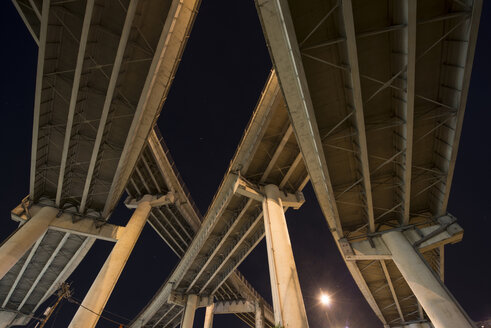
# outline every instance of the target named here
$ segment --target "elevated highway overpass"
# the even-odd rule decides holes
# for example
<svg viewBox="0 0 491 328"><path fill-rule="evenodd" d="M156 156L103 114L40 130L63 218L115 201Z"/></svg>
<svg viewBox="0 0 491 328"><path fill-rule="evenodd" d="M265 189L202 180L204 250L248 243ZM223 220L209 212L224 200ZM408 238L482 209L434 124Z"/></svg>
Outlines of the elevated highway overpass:
<svg viewBox="0 0 491 328"><path fill-rule="evenodd" d="M301 206L303 199L300 192L310 179L338 247L357 284L375 313L386 327L427 327L431 323L436 327L470 327L474 325L443 285L444 244L461 240L463 231L446 211L464 112L482 1L405 1L399 2L375 1L368 5L360 1L302 2L265 0L256 2L279 81L272 73L237 151L199 230L179 264L151 302L134 321L132 326L172 326L178 323L174 316L184 312L182 327L190 327L196 306L211 306L210 297L221 294L220 290L234 270L266 234L267 239L274 308L274 321L288 327L307 327L307 322L295 267L281 208ZM152 188L152 176L135 170L134 180L127 185L128 192L137 198ZM191 233L182 222L161 228L161 234L176 228L175 239ZM180 242L164 237L176 253ZM150 219L155 228L158 221L153 213ZM294 288L285 287L287 280L293 281ZM296 310L287 311L285 300ZM277 260L282 256L288 259L285 264ZM446 318L441 313L451 308Z"/></svg>
<svg viewBox="0 0 491 328"><path fill-rule="evenodd" d="M454 226L453 241L460 239L454 219L446 213L465 109L481 11L482 1L309 1L257 0L256 4L272 59L279 78L293 128L319 203L342 255L357 284L375 313L386 327L407 326L431 321L435 327L472 327L473 323L443 285L444 246L436 243L429 248L422 245L433 236Z"/></svg>
<svg viewBox="0 0 491 328"><path fill-rule="evenodd" d="M165 316L171 308L175 307L175 296L199 295L204 298L216 295L222 285L238 266L262 239L265 234L261 203L247 196L247 186L253 186L258 182L264 183L276 181L283 189L291 192L292 198L290 202L295 206L300 206L303 201L301 191L309 180L290 125L289 120L276 76L272 71L255 111L236 153L195 237L177 267L152 300L135 320L132 327L152 327L169 324Z"/></svg>
<svg viewBox="0 0 491 328"><path fill-rule="evenodd" d="M73 213L65 212L59 219L51 223L48 233L56 237L61 237L68 233L73 237L86 240L85 244L72 256L61 246L55 251L50 250L44 236L16 265L21 271L12 270L1 282L7 296L3 299L5 312L12 313L18 303L16 296L24 289L34 294L45 292L30 313L23 313L19 309L17 321L24 316L27 321L47 298L55 292L61 282L65 281L90 248L86 242L98 239L117 242L124 232L124 227L116 226L109 223L85 218L73 221ZM139 198L148 194L165 194L169 191L175 195L174 203L152 209L147 222L174 252L178 257L182 256L200 225L202 218L187 189L158 130L154 129L151 133L126 187L127 194L132 198ZM260 304L264 312L267 326L272 326L272 309L239 272L235 270L215 295L218 304L234 303L247 304L244 308L250 311L250 305ZM12 219L22 223L49 203L33 203L27 198L12 211ZM173 305L163 317L170 321L168 327L173 327L181 321L182 307ZM234 313L247 324L254 326L254 312L237 312L241 308L228 312L223 309L214 313ZM52 261L46 266L41 259L51 255ZM65 265L60 274L56 272L58 264ZM48 289L44 292L44 285L47 281L51 283ZM41 263L44 271L35 275L41 267ZM161 321L158 326L165 326Z"/></svg>
<svg viewBox="0 0 491 328"><path fill-rule="evenodd" d="M165 100L197 11L198 1L67 1L22 1L13 1L39 47L35 94L30 187L26 210L29 223L23 225L3 243L0 249L2 256L0 274L1 324L25 323L29 317L54 290L56 284L68 277L82 259L94 241L90 233L84 235L48 229L50 223L67 215L75 221L91 221L97 226L105 223L120 198ZM116 239L114 228L106 237ZM34 215L35 207L43 209ZM33 216L28 210L33 207Z"/></svg>
<svg viewBox="0 0 491 328"><path fill-rule="evenodd" d="M115 192L120 194L122 186L131 197L140 198L146 194L159 195L170 193L176 198L173 203L152 209L148 222L179 257L183 255L201 222L201 217L174 164L158 130L151 132L145 144L141 144L144 129L153 124L167 93L199 5L197 1L174 1L146 4L136 1L121 3L114 8L88 2L84 13L82 4L19 0L13 2L42 53L44 46L49 47L57 42L48 41L50 19L56 27L66 34L65 51L75 51L78 43L72 23L79 23L99 14L98 10L105 10L108 17L93 24L88 23L78 32L93 33L86 36L94 51L102 52L106 49L97 45L102 42L109 48L102 65L90 52L84 55L80 74L96 75L97 81L87 80L82 90L87 97L94 97L94 102L90 104L90 121L82 109L74 114L72 125L80 126L87 125L87 129L77 130L75 137L80 144L70 145L74 150L69 154L76 158L90 155L90 146L95 147L90 161L75 161L73 165L77 173L72 190L82 193L80 197L72 196L59 200L63 205L55 220L50 222L48 229L0 281L0 294L2 298L1 325L27 322L42 304L74 270L88 251L96 238L116 242L123 236L125 228L106 223L109 216L107 201L118 201L109 197L104 201L104 186L110 196ZM54 185L46 174L56 175L61 166L45 166L39 169L35 179L45 179L48 190L35 191L41 195L37 200L30 195L12 211L12 218L22 224L37 214L45 207L57 207ZM216 294L217 301L259 304L271 326L272 311L268 305L239 272L234 272ZM53 129L55 134L51 143L62 142L64 124L63 113L58 113L55 119L34 126L34 132ZM64 100L61 93L48 79L65 79L78 71L63 68L50 72L40 72L54 95ZM141 117L133 123L126 93L129 89L137 97L139 82L141 89L141 100L134 99L136 113L140 112ZM43 5L50 9L45 40L40 42ZM42 104L53 111L61 112L60 105L68 105L67 101L54 104L54 98ZM249 324L254 323L254 314L239 311L236 315ZM177 307L167 315L172 315L171 326L180 321L180 311ZM235 313L222 303L214 313ZM155 45L150 44L144 29L152 29ZM139 81L134 74L145 74L145 66L148 70L148 77ZM112 141L111 129L121 139L118 144ZM102 166L108 180L97 177ZM128 180L117 172L131 172ZM66 60L67 55L59 53L60 61ZM110 174L114 174L113 185L109 185ZM94 197L101 200L95 205L91 205ZM159 24L156 17L168 17ZM111 64L107 59L112 55L116 56ZM151 51L153 46L158 47L154 55ZM61 183L72 183L73 174L70 179ZM48 117L53 114L48 112L41 115ZM138 101L146 103L137 108ZM155 27L162 28L161 36ZM134 129L136 134L132 139L131 133ZM96 132L92 137L84 135ZM53 153L60 148L55 145ZM118 22L117 9L121 16ZM101 116L97 121L97 110ZM138 159L135 164L135 151ZM125 135L124 127L129 129Z"/></svg>
<svg viewBox="0 0 491 328"><path fill-rule="evenodd" d="M261 201L264 186L273 184L279 186L283 192L296 196L292 203L300 207L304 199L300 192L310 179L288 115L284 98L274 71L270 76L240 144L218 191L193 242L168 280L134 322L132 327L152 327L165 321L164 314L174 307L176 295L184 298L188 295L199 295L203 297L213 294L230 272L244 260L265 234ZM384 324L390 327L398 327L401 323L399 311L405 319L403 323L419 324L429 321L414 294L393 262L393 255L380 238L380 233L375 233L368 238L338 239L340 250L356 281L369 302L376 305L376 313ZM443 277L443 245L461 240L463 231L450 214L441 217L416 220L405 228L408 239L413 242L435 271ZM387 189L391 175L387 173L373 180ZM340 135L330 135L324 140L335 142L340 139ZM387 317L394 321L388 324ZM186 307L182 301L180 306Z"/></svg>
<svg viewBox="0 0 491 328"><path fill-rule="evenodd" d="M150 135L147 143L126 188L129 198L138 199L148 194L161 194L171 192L176 196L175 203L152 210L147 221L175 253L178 257L182 258L195 236L201 225L203 219L192 199L174 163L159 131L155 129ZM214 294L215 298L211 303L217 303L214 314L227 313L233 313L250 326L254 328L256 304L260 306L265 316L267 328L274 325L272 308L253 288L239 272L235 269ZM181 304L169 303L155 316L155 320L144 323L150 327L174 327L181 322L183 311ZM230 310L234 303L242 305Z"/></svg>

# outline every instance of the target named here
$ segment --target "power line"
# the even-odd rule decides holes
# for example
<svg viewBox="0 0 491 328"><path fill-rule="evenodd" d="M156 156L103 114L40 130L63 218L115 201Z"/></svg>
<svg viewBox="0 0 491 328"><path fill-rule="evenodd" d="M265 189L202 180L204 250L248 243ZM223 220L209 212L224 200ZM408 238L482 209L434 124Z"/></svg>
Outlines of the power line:
<svg viewBox="0 0 491 328"><path fill-rule="evenodd" d="M59 305L60 305L62 300L65 299L69 302L77 305L94 314L103 319L115 324L119 325L120 328L129 327L128 325L112 319L102 315L83 305L80 301L76 299L72 296L73 292L70 288L70 285L67 283L63 283L59 288L57 293L58 297L54 305L48 308L45 318L32 317L40 321L41 325L37 328L43 328L46 324ZM131 321L130 320L122 316L110 312L106 310L102 311L118 317L127 321Z"/></svg>
<svg viewBox="0 0 491 328"><path fill-rule="evenodd" d="M128 322L132 321L130 320L132 319L129 319L116 313L110 311L106 309L103 309L103 312L105 312L111 315L115 316ZM77 299L76 298L72 296L72 300L73 299L78 302L81 303L81 300Z"/></svg>
<svg viewBox="0 0 491 328"><path fill-rule="evenodd" d="M69 299L71 295L70 285L67 283L62 283L60 287L57 292L58 297L54 306L49 308L45 318L44 318L39 327L39 328L43 328L46 324L52 314L60 303L62 299L66 298Z"/></svg>
<svg viewBox="0 0 491 328"><path fill-rule="evenodd" d="M129 327L128 325L122 323L104 316L103 315L96 312L85 306L80 302L71 297L70 296L67 300L72 303L76 304L90 312L96 315L101 318L106 320L112 323L118 324L120 328Z"/></svg>

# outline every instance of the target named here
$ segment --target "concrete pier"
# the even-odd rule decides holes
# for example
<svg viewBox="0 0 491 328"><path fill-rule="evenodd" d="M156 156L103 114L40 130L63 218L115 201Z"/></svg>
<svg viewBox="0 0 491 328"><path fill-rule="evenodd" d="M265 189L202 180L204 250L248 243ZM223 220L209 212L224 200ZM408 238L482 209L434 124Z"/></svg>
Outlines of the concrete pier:
<svg viewBox="0 0 491 328"><path fill-rule="evenodd" d="M104 308L137 241L139 237L152 208L150 201L141 201L138 205L125 228L122 236L116 243L111 253L107 259L84 299L81 306L77 311L69 326L71 328L90 328L95 327Z"/></svg>
<svg viewBox="0 0 491 328"><path fill-rule="evenodd" d="M282 203L280 191L276 185L266 185L264 189L265 196L263 200L263 208L269 267L275 317L275 324L279 324L285 328L308 328L308 323L305 309L292 250Z"/></svg>
<svg viewBox="0 0 491 328"><path fill-rule="evenodd" d="M264 328L264 313L263 308L260 303L256 303L255 316L255 328Z"/></svg>
<svg viewBox="0 0 491 328"><path fill-rule="evenodd" d="M214 309L214 304L212 304L208 306L207 305L206 310L204 324L204 328L211 328L213 327Z"/></svg>
<svg viewBox="0 0 491 328"><path fill-rule="evenodd" d="M58 209L51 207L44 207L30 219L13 233L0 247L0 279L2 279L5 275L35 243L47 231L50 224L56 217L59 211Z"/></svg>
<svg viewBox="0 0 491 328"><path fill-rule="evenodd" d="M187 296L186 304L184 309L184 313L182 319L181 328L193 328L195 313L198 303L198 296L193 294L191 294Z"/></svg>
<svg viewBox="0 0 491 328"><path fill-rule="evenodd" d="M392 254L393 260L406 281L427 314L435 328L472 328L473 326L467 319L464 313L451 296L433 274L426 264L420 257L412 246L402 232L395 231L382 234L382 238Z"/></svg>

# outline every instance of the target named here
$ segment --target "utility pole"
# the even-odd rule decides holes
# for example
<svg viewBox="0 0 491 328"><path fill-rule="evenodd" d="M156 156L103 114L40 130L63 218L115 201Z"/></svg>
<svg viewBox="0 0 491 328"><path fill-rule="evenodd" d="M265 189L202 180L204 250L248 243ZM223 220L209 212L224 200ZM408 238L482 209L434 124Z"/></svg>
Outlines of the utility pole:
<svg viewBox="0 0 491 328"><path fill-rule="evenodd" d="M62 283L60 287L57 292L57 294L58 298L56 302L52 307L48 309L48 312L43 320L40 325L39 328L43 328L49 319L52 314L55 310L63 298L67 299L71 296L72 292L70 289L70 285L67 283Z"/></svg>

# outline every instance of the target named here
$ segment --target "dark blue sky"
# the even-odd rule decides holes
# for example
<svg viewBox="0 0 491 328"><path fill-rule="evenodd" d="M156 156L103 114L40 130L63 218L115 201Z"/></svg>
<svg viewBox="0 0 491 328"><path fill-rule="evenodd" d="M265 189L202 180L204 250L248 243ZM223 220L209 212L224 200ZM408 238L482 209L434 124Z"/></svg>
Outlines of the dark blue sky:
<svg viewBox="0 0 491 328"><path fill-rule="evenodd" d="M229 1L203 0L197 19L172 87L158 123L174 159L200 210L205 212L223 176L261 92L271 65L253 0ZM466 113L448 211L455 215L465 230L463 242L446 247L446 284L474 320L491 318L491 265L488 261L491 248L487 233L491 227L491 190L491 139L488 133L491 112L487 98L491 89L489 60L491 56L491 4L485 3L482 16ZM11 211L28 192L30 151L37 48L10 1L2 1L0 5L2 50L0 54L2 66L0 100L2 125L0 140L2 152L0 172L4 187L0 189L0 240L5 239L17 226L9 219ZM288 211L287 217L295 258L311 327L325 327L325 311L316 304L320 288L332 293L335 301L329 311L329 317L341 324L349 323L351 327L382 327L356 287L336 248L310 186L306 190L306 203L299 211ZM106 309L125 318L134 318L176 265L178 259L161 239L147 225L119 281ZM77 299L82 299L111 249L111 243L98 241L84 261L70 278ZM264 240L239 268L266 299L271 300ZM76 309L73 304L64 303L47 327L66 327ZM215 316L215 327L247 327L232 315ZM112 223L125 224L132 213L120 206L111 217ZM194 327L202 327L204 311L199 309ZM117 327L111 323L101 320L98 327ZM124 319L112 316L116 320L126 323Z"/></svg>

